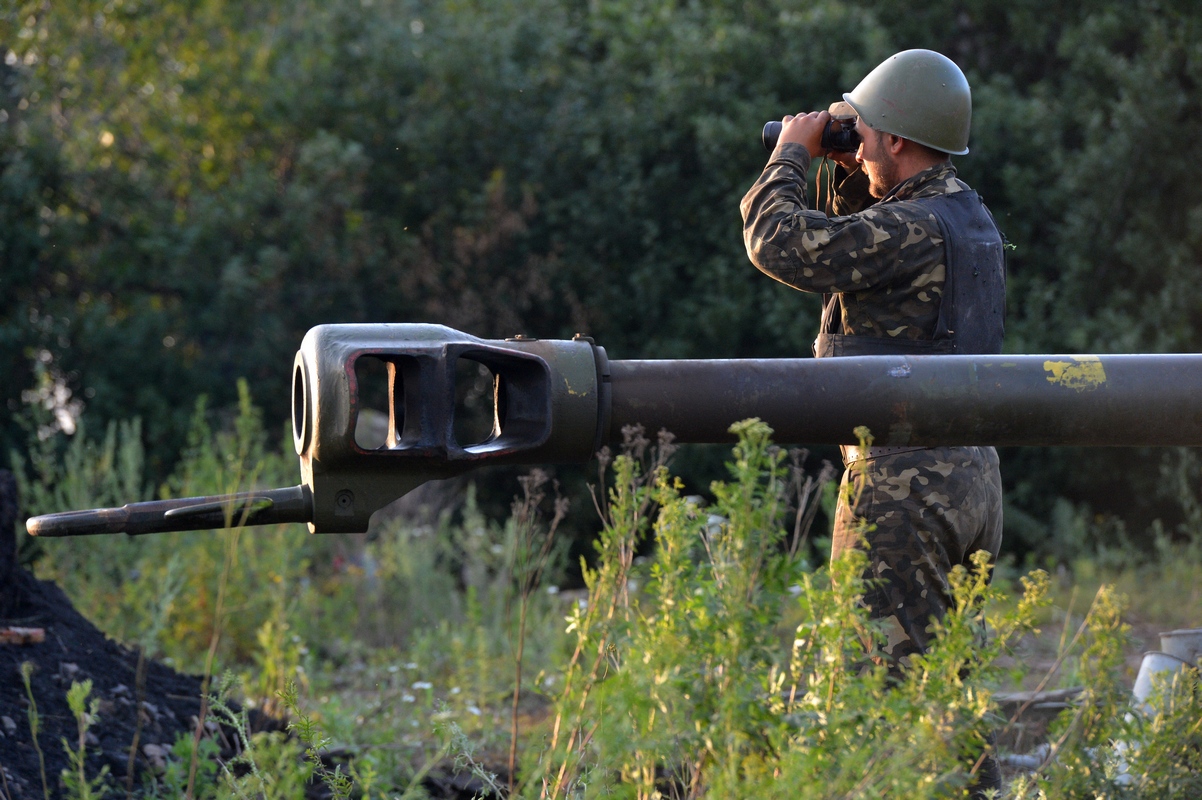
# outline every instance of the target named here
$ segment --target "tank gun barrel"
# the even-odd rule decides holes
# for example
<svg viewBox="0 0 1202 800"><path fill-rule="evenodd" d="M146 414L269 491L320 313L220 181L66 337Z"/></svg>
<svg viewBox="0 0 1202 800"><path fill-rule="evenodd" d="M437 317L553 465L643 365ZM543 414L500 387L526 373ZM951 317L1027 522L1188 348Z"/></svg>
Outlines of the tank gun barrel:
<svg viewBox="0 0 1202 800"><path fill-rule="evenodd" d="M57 537L120 533L124 532L132 536L154 533L310 521L311 503L306 486L297 486L254 492L131 503L118 508L107 508L58 513L31 518L27 523L27 530L32 535L42 537Z"/></svg>
<svg viewBox="0 0 1202 800"><path fill-rule="evenodd" d="M734 439L726 430L733 421L755 416L772 425L777 441L813 444L855 444L854 428L866 425L879 445L1113 446L1202 445L1202 355L871 356L821 359L611 361L611 426L616 435L624 424L641 423L649 430L668 429L682 442L720 442Z"/></svg>
<svg viewBox="0 0 1202 800"><path fill-rule="evenodd" d="M301 473L300 486L233 495L137 503L118 508L51 514L31 519L26 526L34 536L65 536L123 532L133 534L305 521L314 533L365 532L372 514L428 480L457 476L484 465L587 462L602 445L621 440L623 427L637 423L652 431L667 429L682 443L731 442L730 425L757 416L773 427L777 441L811 444L857 444L856 427L868 427L876 444L894 446L977 445L1202 445L1202 355L873 356L824 359L655 360L610 361L604 349L587 338L483 340L436 324L322 325L308 332L293 363L292 424ZM388 423L379 441L363 442L356 433L368 407L368 374L360 367L375 362ZM486 371L491 381L491 429L464 433L462 397L481 387L470 384Z"/></svg>

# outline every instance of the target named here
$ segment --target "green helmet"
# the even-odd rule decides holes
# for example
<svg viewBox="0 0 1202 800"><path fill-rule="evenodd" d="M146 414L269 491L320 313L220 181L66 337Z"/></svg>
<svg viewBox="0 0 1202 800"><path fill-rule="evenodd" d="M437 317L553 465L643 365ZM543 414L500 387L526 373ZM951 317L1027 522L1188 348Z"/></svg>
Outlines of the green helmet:
<svg viewBox="0 0 1202 800"><path fill-rule="evenodd" d="M853 90L843 96L867 125L875 130L896 135L952 155L966 155L971 123L971 91L965 76L956 64L945 56L930 50L914 49L895 54L876 67Z"/></svg>

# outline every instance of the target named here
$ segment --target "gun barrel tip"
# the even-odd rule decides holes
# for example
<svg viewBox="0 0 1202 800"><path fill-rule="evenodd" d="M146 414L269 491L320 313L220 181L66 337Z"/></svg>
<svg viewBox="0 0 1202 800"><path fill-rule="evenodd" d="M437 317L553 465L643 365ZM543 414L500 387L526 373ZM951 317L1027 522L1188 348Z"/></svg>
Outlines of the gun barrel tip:
<svg viewBox="0 0 1202 800"><path fill-rule="evenodd" d="M65 537L117 532L123 528L112 523L122 520L114 520L108 513L110 509L92 509L94 510L55 513L31 517L26 522L26 530L33 537Z"/></svg>

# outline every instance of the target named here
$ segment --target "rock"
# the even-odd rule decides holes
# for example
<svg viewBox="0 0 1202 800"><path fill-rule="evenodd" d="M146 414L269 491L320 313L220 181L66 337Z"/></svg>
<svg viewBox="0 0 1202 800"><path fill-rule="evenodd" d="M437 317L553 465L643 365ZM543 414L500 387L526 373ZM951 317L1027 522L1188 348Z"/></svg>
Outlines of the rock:
<svg viewBox="0 0 1202 800"><path fill-rule="evenodd" d="M152 743L147 743L142 746L142 753L152 768L158 773L165 771L167 766L167 757L169 749L161 745Z"/></svg>

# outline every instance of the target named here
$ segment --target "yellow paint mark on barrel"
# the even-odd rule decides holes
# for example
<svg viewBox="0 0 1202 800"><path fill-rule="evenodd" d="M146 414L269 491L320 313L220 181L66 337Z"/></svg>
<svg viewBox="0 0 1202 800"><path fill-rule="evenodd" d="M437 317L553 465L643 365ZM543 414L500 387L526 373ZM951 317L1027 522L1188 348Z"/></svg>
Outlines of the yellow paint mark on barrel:
<svg viewBox="0 0 1202 800"><path fill-rule="evenodd" d="M1096 356L1074 356L1069 360L1045 361L1043 367L1049 373L1047 379L1049 383L1080 392L1093 390L1104 384L1107 380L1101 360Z"/></svg>

